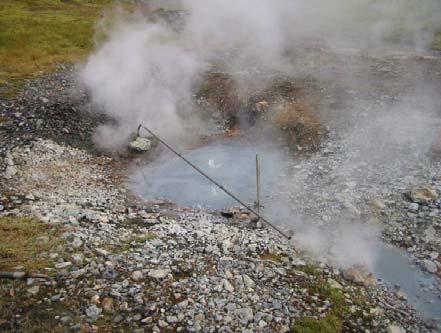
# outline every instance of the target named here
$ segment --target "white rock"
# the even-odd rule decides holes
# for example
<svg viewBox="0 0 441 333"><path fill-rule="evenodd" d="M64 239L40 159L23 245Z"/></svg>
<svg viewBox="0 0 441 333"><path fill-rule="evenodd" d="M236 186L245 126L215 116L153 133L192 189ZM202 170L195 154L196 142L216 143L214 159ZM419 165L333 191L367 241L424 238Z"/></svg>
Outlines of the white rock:
<svg viewBox="0 0 441 333"><path fill-rule="evenodd" d="M148 138L138 137L134 140L135 141L130 142L128 146L131 150L138 152L145 152L150 150L151 148L151 142Z"/></svg>
<svg viewBox="0 0 441 333"><path fill-rule="evenodd" d="M430 254L430 258L433 260L436 260L438 258L439 254L440 253L433 251L435 252L431 252Z"/></svg>
<svg viewBox="0 0 441 333"><path fill-rule="evenodd" d="M389 325L386 332L389 333L406 333L406 332L401 326L393 325Z"/></svg>
<svg viewBox="0 0 441 333"><path fill-rule="evenodd" d="M72 240L72 245L74 248L78 248L82 246L83 243L81 239L77 238L74 238L73 242Z"/></svg>
<svg viewBox="0 0 441 333"><path fill-rule="evenodd" d="M96 305L92 305L86 309L86 315L91 319L94 321L97 320L102 311L102 309L97 307Z"/></svg>
<svg viewBox="0 0 441 333"><path fill-rule="evenodd" d="M17 173L18 172L17 168L13 165L8 165L6 169L4 174L4 178L9 179L13 178Z"/></svg>
<svg viewBox="0 0 441 333"><path fill-rule="evenodd" d="M250 288L254 287L255 284L253 280L247 275L244 275L242 276L244 284L248 287Z"/></svg>
<svg viewBox="0 0 441 333"><path fill-rule="evenodd" d="M343 288L341 284L333 279L329 278L328 281L327 281L330 287L336 289L341 289Z"/></svg>
<svg viewBox="0 0 441 333"><path fill-rule="evenodd" d="M409 210L412 211L418 211L419 207L419 204L417 203L410 203L408 207Z"/></svg>
<svg viewBox="0 0 441 333"><path fill-rule="evenodd" d="M168 269L151 269L153 270L149 270L148 275L149 277L157 279L161 279L165 278L169 275L171 271Z"/></svg>
<svg viewBox="0 0 441 333"><path fill-rule="evenodd" d="M437 266L433 261L425 259L425 260L422 261L422 264L425 270L431 273L436 273L438 269L437 270Z"/></svg>
<svg viewBox="0 0 441 333"><path fill-rule="evenodd" d="M252 321L254 318L254 314L252 309L250 308L241 308L235 310L235 314L242 320L247 321Z"/></svg>
<svg viewBox="0 0 441 333"><path fill-rule="evenodd" d="M143 279L144 277L142 272L140 271L135 271L131 274L131 278L135 281L139 281Z"/></svg>
<svg viewBox="0 0 441 333"><path fill-rule="evenodd" d="M407 300L407 295L402 291L398 291L396 294L399 299L403 300Z"/></svg>
<svg viewBox="0 0 441 333"><path fill-rule="evenodd" d="M62 269L72 266L72 262L61 262L63 263L59 263L55 264L55 268L60 269Z"/></svg>
<svg viewBox="0 0 441 333"><path fill-rule="evenodd" d="M110 252L104 249L98 248L95 249L95 250L99 255L103 256L107 256L109 253Z"/></svg>
<svg viewBox="0 0 441 333"><path fill-rule="evenodd" d="M433 186L429 185L422 185L424 186L415 187L410 190L409 195L412 201L416 203L428 204L432 201L437 199L438 195L436 190Z"/></svg>
<svg viewBox="0 0 441 333"><path fill-rule="evenodd" d="M229 291L230 292L234 292L235 289L234 288L230 282L228 280L224 279L222 284L225 290Z"/></svg>
<svg viewBox="0 0 441 333"><path fill-rule="evenodd" d="M34 286L32 287L28 289L27 288L27 293L32 296L36 296L39 292L40 289L39 286Z"/></svg>

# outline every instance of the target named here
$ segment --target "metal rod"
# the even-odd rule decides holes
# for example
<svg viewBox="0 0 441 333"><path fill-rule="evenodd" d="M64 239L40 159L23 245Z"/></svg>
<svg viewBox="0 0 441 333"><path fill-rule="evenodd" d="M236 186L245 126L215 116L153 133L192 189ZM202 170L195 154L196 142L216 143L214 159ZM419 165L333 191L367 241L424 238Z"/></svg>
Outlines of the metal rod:
<svg viewBox="0 0 441 333"><path fill-rule="evenodd" d="M260 215L260 209L261 205L260 204L260 165L259 156L260 155L256 154L256 205L257 211Z"/></svg>
<svg viewBox="0 0 441 333"><path fill-rule="evenodd" d="M180 158L204 177L232 198L237 202L243 206L249 211L254 214L258 217L264 222L284 237L289 240L292 238L286 234L280 229L274 225L265 218L259 213L241 200L227 189L205 173L199 168L190 161L183 156L172 147L164 141L147 127L141 124L140 124L138 128L138 136L141 128L145 130L161 143L167 148Z"/></svg>
<svg viewBox="0 0 441 333"><path fill-rule="evenodd" d="M49 279L49 276L41 274L34 273L20 272L5 272L1 271L0 274L0 279L1 279L24 280L29 278L44 279Z"/></svg>

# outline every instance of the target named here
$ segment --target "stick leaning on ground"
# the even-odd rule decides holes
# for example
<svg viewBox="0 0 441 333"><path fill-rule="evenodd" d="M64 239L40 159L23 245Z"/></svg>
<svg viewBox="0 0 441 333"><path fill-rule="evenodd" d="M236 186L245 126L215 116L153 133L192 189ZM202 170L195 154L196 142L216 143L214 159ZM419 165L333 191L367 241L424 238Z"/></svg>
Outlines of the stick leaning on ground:
<svg viewBox="0 0 441 333"><path fill-rule="evenodd" d="M42 274L33 273L21 272L8 272L0 271L0 279L22 280L24 280L30 278L47 279L51 278L49 276Z"/></svg>

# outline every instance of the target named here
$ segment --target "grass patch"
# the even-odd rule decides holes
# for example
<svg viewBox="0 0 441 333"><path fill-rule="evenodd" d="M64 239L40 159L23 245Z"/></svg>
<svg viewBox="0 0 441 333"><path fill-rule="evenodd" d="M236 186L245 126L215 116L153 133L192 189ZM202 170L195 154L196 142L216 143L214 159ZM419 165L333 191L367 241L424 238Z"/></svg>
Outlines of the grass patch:
<svg viewBox="0 0 441 333"><path fill-rule="evenodd" d="M155 233L151 232L146 232L148 233L137 235L135 235L129 239L128 243L136 242L137 243L143 243L147 241L151 241L157 238L157 236Z"/></svg>
<svg viewBox="0 0 441 333"><path fill-rule="evenodd" d="M311 265L307 265L299 267L298 266L297 270L301 271L309 275L311 275L315 277L320 277L323 275L321 271L313 266Z"/></svg>
<svg viewBox="0 0 441 333"><path fill-rule="evenodd" d="M88 54L93 45L94 26L104 9L111 4L113 0L1 0L0 5L0 85L7 86L8 90L21 88L22 79L52 70L59 63L71 63Z"/></svg>
<svg viewBox="0 0 441 333"><path fill-rule="evenodd" d="M297 333L335 333L342 332L343 328L350 327L350 322L351 314L349 308L349 304L343 290L331 287L327 281L327 277L318 269L310 265L307 265L296 269L304 272L310 276L309 280L304 282L304 288L308 288L308 295L315 295L323 302L326 300L331 303L326 316L322 318L310 317L305 317L295 322L292 332ZM361 306L367 303L360 303Z"/></svg>
<svg viewBox="0 0 441 333"><path fill-rule="evenodd" d="M441 51L441 32L437 32L439 33L435 34L434 39L432 45L432 49L436 51Z"/></svg>
<svg viewBox="0 0 441 333"><path fill-rule="evenodd" d="M0 248L0 270L7 271L16 266L23 266L26 271L31 271L38 270L51 265L48 259L42 258L41 254L49 251L60 243L59 238L60 230L54 228L46 224L44 224L34 219L23 217L2 217L0 220L0 233L1 237Z"/></svg>
<svg viewBox="0 0 441 333"><path fill-rule="evenodd" d="M325 317L321 319L317 319L310 317L306 317L296 321L295 325L292 331L294 333L337 333L342 332L343 328L342 321L335 315L330 314Z"/></svg>
<svg viewBox="0 0 441 333"><path fill-rule="evenodd" d="M285 256L283 256L279 254L265 253L260 256L261 261L262 260L267 260L275 262L282 262L284 257Z"/></svg>

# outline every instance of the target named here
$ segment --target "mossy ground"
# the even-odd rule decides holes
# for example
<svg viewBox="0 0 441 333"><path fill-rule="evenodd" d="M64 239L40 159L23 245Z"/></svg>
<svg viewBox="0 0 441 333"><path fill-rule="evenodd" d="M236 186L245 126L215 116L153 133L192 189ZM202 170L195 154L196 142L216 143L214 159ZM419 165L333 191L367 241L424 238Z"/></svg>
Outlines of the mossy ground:
<svg viewBox="0 0 441 333"><path fill-rule="evenodd" d="M21 217L2 217L0 220L0 233L1 237L0 248L0 271L14 271L16 266L20 266L22 270L30 272L34 271L46 273L43 269L52 266L52 262L48 257L48 253L57 249L61 242L61 229L57 227L53 227L31 218ZM45 332L54 331L57 324L53 322L53 317L38 304L36 299L27 295L26 291L28 287L25 281L18 281L0 280L0 331L4 332L11 331L17 331L15 327L11 326L12 318L17 315L21 316L23 323L23 329L27 332Z"/></svg>
<svg viewBox="0 0 441 333"><path fill-rule="evenodd" d="M60 244L59 237L60 230L38 221L34 219L23 217L2 217L0 220L0 232L1 236L0 249L0 271L7 271L17 266L21 266L27 271L36 271L51 265L46 256L42 258L42 254L47 253L56 246Z"/></svg>
<svg viewBox="0 0 441 333"><path fill-rule="evenodd" d="M307 274L308 278L300 283L300 287L308 290L308 295L315 295L319 300L323 301L327 300L331 304L325 315L319 314L315 316L307 316L296 320L291 332L294 333L339 333L345 331L352 331L357 328L353 324L355 319L363 317L362 313L358 310L354 312L350 310L350 304L356 304L365 311L371 307L369 300L366 295L359 291L354 290L338 289L333 287L329 284L327 276L320 270L311 265L306 265L297 269ZM369 328L371 318L367 316L364 320L364 324ZM346 299L350 296L350 300Z"/></svg>
<svg viewBox="0 0 441 333"><path fill-rule="evenodd" d="M435 36L432 45L432 49L437 51L441 51L441 32L438 32Z"/></svg>

